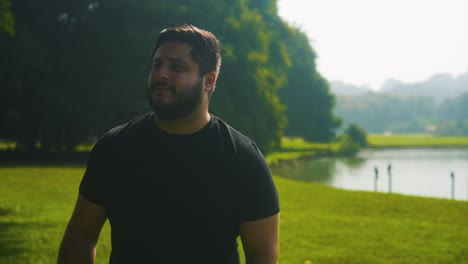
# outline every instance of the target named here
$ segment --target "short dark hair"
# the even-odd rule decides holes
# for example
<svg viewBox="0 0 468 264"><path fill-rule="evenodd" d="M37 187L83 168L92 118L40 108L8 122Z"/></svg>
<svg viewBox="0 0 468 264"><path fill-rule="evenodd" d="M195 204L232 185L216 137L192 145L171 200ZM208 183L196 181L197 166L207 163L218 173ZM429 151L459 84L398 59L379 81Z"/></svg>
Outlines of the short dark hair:
<svg viewBox="0 0 468 264"><path fill-rule="evenodd" d="M152 52L151 59L152 60L157 50L162 43L170 41L178 41L189 44L192 48L191 55L194 60L200 67L200 74L203 75L214 70L216 74L218 74L221 66L221 45L219 40L210 32L196 27L192 25L185 24L180 26L170 27L162 30L159 34Z"/></svg>

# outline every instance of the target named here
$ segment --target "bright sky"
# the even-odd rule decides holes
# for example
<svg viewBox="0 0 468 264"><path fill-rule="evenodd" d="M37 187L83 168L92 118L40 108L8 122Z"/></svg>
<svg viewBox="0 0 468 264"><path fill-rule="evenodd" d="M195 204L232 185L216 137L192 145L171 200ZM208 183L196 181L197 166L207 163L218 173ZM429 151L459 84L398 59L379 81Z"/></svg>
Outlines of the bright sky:
<svg viewBox="0 0 468 264"><path fill-rule="evenodd" d="M411 83L426 80L436 73L451 73L454 77L468 71L468 0L306 0L278 0L279 15L293 26L297 26L308 35L312 46L318 55L317 64L318 70L327 80L340 80L350 84L365 85L374 90L379 89L385 80L392 78Z"/></svg>

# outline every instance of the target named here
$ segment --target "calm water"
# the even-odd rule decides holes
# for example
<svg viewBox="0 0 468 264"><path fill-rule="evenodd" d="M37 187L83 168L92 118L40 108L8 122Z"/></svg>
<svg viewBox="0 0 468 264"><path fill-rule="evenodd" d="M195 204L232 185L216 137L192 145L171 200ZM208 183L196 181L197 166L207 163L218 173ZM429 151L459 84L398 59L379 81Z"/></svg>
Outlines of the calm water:
<svg viewBox="0 0 468 264"><path fill-rule="evenodd" d="M468 200L468 148L418 148L411 149L362 150L355 158L321 158L298 162L294 164L283 165L272 169L272 173L285 177L325 184L344 189L372 191L389 192L389 186L388 165L391 164L392 193L395 193L451 199L452 195L452 180L451 173L454 173L454 195L457 200ZM378 171L377 181L375 181L375 167Z"/></svg>

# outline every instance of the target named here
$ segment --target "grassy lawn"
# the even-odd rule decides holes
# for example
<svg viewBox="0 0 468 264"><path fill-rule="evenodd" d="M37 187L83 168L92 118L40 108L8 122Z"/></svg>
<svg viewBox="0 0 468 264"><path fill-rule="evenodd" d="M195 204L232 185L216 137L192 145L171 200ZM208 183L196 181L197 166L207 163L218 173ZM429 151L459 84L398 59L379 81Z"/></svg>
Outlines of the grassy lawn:
<svg viewBox="0 0 468 264"><path fill-rule="evenodd" d="M427 134L395 134L387 136L380 134L368 134L367 141L368 139L368 144L372 147L406 147L429 146L439 147L448 146L468 146L468 137L457 137L453 136L449 137L435 136Z"/></svg>
<svg viewBox="0 0 468 264"><path fill-rule="evenodd" d="M334 151L337 149L337 143L320 143L306 142L303 138L293 137L283 137L281 143L282 147L281 150L268 154L266 157L267 162L271 165L276 165L282 160L294 160L299 159L303 157L307 157L316 155L322 153L326 153Z"/></svg>
<svg viewBox="0 0 468 264"><path fill-rule="evenodd" d="M280 263L457 263L468 263L468 202L406 196L402 195L341 190L325 186L286 179L276 175L274 177L280 194L281 206L281 246ZM76 200L78 186L84 171L84 164L44 164L40 165L0 165L0 264L13 263L54 263L62 236ZM423 135L369 135L369 143L374 147L415 146L468 146L468 138L446 137L442 138ZM270 165L285 159L296 159L306 156L332 151L337 147L336 143L328 144L309 143L299 138L283 138L283 149L266 156ZM106 224L99 243L97 258L97 263L107 263L110 250L110 226ZM88 151L92 145L81 146L80 151ZM0 144L0 148L12 148L10 144Z"/></svg>
<svg viewBox="0 0 468 264"><path fill-rule="evenodd" d="M468 263L468 203L466 202L365 192L347 191L319 185L290 180L275 176L280 195L282 211L281 216L281 252L280 263ZM0 166L0 263L54 263L61 238L76 198L78 185L84 171L84 165ZM98 251L98 263L107 263L110 250L109 228L107 224L101 236Z"/></svg>
<svg viewBox="0 0 468 264"><path fill-rule="evenodd" d="M76 200L78 185L84 171L83 165L48 165L9 167L3 165L0 169L0 222L0 263L52 263L56 261L57 252L62 236ZM106 263L110 249L109 230L107 225L102 234L103 239L100 244L99 263Z"/></svg>

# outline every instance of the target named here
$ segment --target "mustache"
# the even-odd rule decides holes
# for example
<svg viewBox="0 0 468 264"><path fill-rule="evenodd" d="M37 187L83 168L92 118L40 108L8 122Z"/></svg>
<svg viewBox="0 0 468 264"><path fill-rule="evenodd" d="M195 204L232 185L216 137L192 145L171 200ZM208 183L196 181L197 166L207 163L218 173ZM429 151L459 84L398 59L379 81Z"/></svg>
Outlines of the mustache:
<svg viewBox="0 0 468 264"><path fill-rule="evenodd" d="M175 92L176 91L175 86L167 82L161 81L155 81L151 86L151 90L157 90L162 88L165 89L169 89L173 92Z"/></svg>

